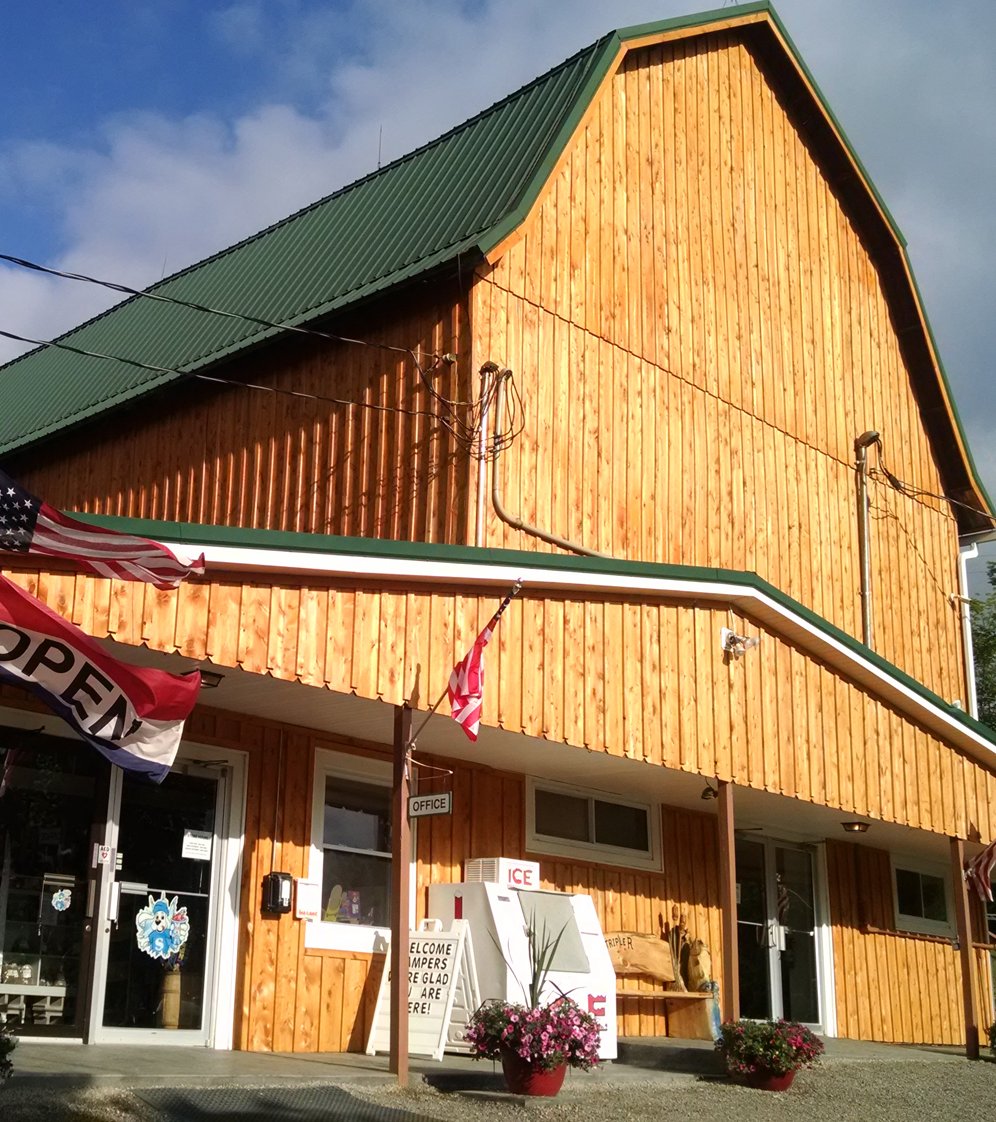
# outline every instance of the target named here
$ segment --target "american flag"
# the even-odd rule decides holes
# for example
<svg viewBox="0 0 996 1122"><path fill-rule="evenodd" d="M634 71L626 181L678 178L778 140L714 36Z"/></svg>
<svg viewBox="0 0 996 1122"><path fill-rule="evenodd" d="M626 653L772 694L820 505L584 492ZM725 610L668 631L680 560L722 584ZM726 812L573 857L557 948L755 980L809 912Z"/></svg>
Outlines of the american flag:
<svg viewBox="0 0 996 1122"><path fill-rule="evenodd" d="M501 616L521 587L521 582L517 582L488 623L478 636L470 650L461 661L456 664L450 676L448 695L451 707L451 714L471 741L477 741L480 723L484 688L484 675L483 652L494 632Z"/></svg>
<svg viewBox="0 0 996 1122"><path fill-rule="evenodd" d="M187 577L205 573L204 554L195 559L180 557L162 545L151 540L83 523L53 508L29 492L0 471L0 550L66 559L96 576L148 582L161 589L174 588Z"/></svg>
<svg viewBox="0 0 996 1122"><path fill-rule="evenodd" d="M966 865L966 878L973 887L982 901L993 901L992 880L993 872L996 867L996 840L994 840L975 858Z"/></svg>

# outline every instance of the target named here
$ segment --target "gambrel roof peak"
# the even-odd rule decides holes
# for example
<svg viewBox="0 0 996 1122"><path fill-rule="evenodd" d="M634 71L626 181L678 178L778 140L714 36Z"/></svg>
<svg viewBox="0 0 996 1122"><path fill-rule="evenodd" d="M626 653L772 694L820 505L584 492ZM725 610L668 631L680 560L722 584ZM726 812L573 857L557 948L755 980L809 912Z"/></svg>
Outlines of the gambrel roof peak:
<svg viewBox="0 0 996 1122"><path fill-rule="evenodd" d="M896 276L891 290L899 324L918 333L918 386L923 414L940 454L950 496L985 511L991 506L974 469L906 257L905 242L767 0L615 30L444 135L231 247L153 285L150 292L287 325L314 325L381 293L443 271L469 271L500 249L522 228L599 91L629 51L656 43L731 30L748 39L754 52L786 85L789 103L805 102L819 111L807 116L841 196L860 216L868 243ZM84 350L133 358L163 370L143 370L104 358L89 358L51 348L37 348L0 368L0 455L9 455L274 338L281 330L134 296L62 336L59 340ZM989 519L965 512L960 520L966 532L988 526Z"/></svg>

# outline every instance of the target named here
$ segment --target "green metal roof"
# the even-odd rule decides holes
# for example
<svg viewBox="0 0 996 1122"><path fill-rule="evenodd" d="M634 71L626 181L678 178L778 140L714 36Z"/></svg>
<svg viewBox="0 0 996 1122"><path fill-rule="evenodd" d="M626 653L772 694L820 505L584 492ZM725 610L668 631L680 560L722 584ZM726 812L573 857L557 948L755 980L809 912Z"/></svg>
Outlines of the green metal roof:
<svg viewBox="0 0 996 1122"><path fill-rule="evenodd" d="M303 324L470 253L479 261L489 232L521 204L523 193L548 157L551 144L595 77L604 72L607 50L616 36L607 36L541 77L435 141L234 246L151 287L148 291L281 323ZM79 356L52 348L38 348L0 368L0 454L8 453L176 379L178 375L139 370L122 363ZM186 372L197 371L279 331L135 296L59 338L70 345Z"/></svg>
<svg viewBox="0 0 996 1122"><path fill-rule="evenodd" d="M692 29L758 15L769 20L821 103L905 256L905 242L768 0L754 2L615 30L508 97L434 141L228 249L154 285L148 291L292 326L307 324L396 285L463 260L469 267L492 250L524 220L623 44L674 30ZM280 331L135 296L60 337L60 341L82 349L135 359L171 372L146 371L109 359L83 357L53 348L37 348L0 368L0 456L9 454L278 335ZM937 371L973 484L987 509L993 509L974 468L943 369Z"/></svg>

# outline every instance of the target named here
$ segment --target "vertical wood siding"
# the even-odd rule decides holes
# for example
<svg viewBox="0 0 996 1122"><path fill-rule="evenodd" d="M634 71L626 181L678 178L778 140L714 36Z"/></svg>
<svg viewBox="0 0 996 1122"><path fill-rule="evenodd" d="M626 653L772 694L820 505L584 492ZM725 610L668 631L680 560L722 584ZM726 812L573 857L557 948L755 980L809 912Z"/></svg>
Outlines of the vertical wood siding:
<svg viewBox="0 0 996 1122"><path fill-rule="evenodd" d="M466 544L470 515L471 462L434 415L438 411L411 355L375 346L291 341L244 356L217 372L220 377L266 386L266 390L220 386L194 380L74 434L60 437L56 456L25 459L23 481L54 506L103 514L303 532ZM459 290L453 284L428 295L397 297L336 326L343 334L421 353L424 368L433 366L427 355L465 352L466 310ZM466 401L470 393L468 354L454 366L436 366L426 379L437 393ZM295 397L270 389L317 396Z"/></svg>
<svg viewBox="0 0 996 1122"><path fill-rule="evenodd" d="M473 290L474 366L489 358L512 369L524 401L525 432L500 461L506 506L525 521L615 556L754 571L853 635L861 635L853 441L868 428L882 433L884 461L873 449L868 460L925 491L944 492L876 264L809 147L750 52L735 36L721 34L630 53L600 99L527 228ZM877 472L871 482L871 559L876 650L944 697L965 699L959 617L946 597L958 588L956 526L944 501L898 493ZM530 549L548 547L492 519L487 544Z"/></svg>
<svg viewBox="0 0 996 1122"><path fill-rule="evenodd" d="M649 603L615 598L576 600L552 593L533 600L525 590L489 645L484 711L488 724L552 741L712 777L946 835L996 837L996 777L990 769L965 756L756 622L693 603ZM158 592L148 586L65 574L20 572L11 577L91 635L162 650L397 705L408 696L421 666L421 683L445 683L501 595L470 597L448 588L406 590L377 587L278 586L190 581L174 592ZM725 664L718 642L720 629L732 623L735 630L761 635L761 643L742 660ZM523 672L542 664L543 674Z"/></svg>
<svg viewBox="0 0 996 1122"><path fill-rule="evenodd" d="M893 909L892 870L888 852L867 847L831 842L827 844L828 881L834 952L838 1027L839 1036L875 1041L957 1045L965 1043L960 957L952 942L897 932ZM988 952L976 951L979 1007L983 1017L983 1032L991 1021L992 997Z"/></svg>
<svg viewBox="0 0 996 1122"><path fill-rule="evenodd" d="M604 931L624 930L658 934L663 923L670 923L672 906L687 917L690 934L703 939L712 951L714 976L720 977L722 962L718 883L719 859L715 817L667 807L662 807L663 872L653 873L558 858L524 850L525 785L523 777L440 760L435 762L455 769L452 781L454 807L471 807L471 812L422 819L418 824L417 869L417 919L425 917L429 884L459 882L466 859L501 856L539 860L543 888L591 895ZM621 1035L665 1035L667 1025L658 1002L628 1001L617 1019ZM660 993L660 983L627 981L626 985Z"/></svg>

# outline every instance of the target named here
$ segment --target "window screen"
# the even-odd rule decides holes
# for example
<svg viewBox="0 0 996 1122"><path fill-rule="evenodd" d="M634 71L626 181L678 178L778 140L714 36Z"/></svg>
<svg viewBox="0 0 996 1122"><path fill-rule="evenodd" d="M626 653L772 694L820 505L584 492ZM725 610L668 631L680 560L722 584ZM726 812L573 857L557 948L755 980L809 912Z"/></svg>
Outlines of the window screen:
<svg viewBox="0 0 996 1122"><path fill-rule="evenodd" d="M391 873L390 788L332 775L326 778L323 843L323 921L386 927L390 922L389 906Z"/></svg>

